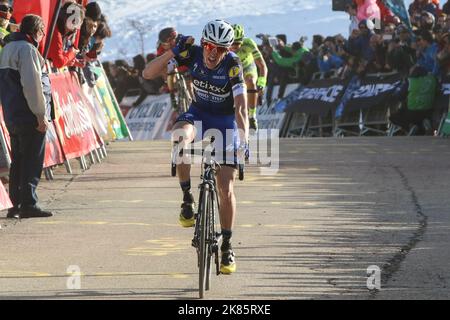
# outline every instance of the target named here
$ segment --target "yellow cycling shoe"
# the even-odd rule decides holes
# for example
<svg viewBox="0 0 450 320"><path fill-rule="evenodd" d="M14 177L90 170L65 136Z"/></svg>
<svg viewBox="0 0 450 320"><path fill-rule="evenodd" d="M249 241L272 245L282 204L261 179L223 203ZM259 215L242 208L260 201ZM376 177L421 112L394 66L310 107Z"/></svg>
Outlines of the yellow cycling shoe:
<svg viewBox="0 0 450 320"><path fill-rule="evenodd" d="M195 224L195 219L193 215L193 217L189 219L185 218L181 213L179 216L179 221L180 225L184 227L185 228L189 228L194 226Z"/></svg>
<svg viewBox="0 0 450 320"><path fill-rule="evenodd" d="M230 274L236 272L236 267L235 256L234 252L230 249L226 251L222 251L222 256L220 268L220 272L223 274Z"/></svg>
<svg viewBox="0 0 450 320"><path fill-rule="evenodd" d="M179 221L182 226L186 228L193 227L195 224L195 214L194 216L195 209L195 205L194 203L190 203L184 202L181 206L181 212L179 216ZM186 218L186 216L190 217L192 218Z"/></svg>

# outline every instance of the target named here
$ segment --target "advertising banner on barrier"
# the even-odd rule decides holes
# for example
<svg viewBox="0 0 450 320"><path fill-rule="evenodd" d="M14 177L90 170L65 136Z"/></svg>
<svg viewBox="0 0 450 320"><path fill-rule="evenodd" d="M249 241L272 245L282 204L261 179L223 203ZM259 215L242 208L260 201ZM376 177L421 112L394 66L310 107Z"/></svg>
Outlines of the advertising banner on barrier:
<svg viewBox="0 0 450 320"><path fill-rule="evenodd" d="M44 165L45 168L56 165L64 163L65 158L58 139L55 128L53 123L49 123L46 138ZM0 157L0 175L4 174L8 174L9 170L8 168L8 164L10 157L11 146L10 143L10 137L3 118L3 112L0 105L0 123L2 151L3 151Z"/></svg>
<svg viewBox="0 0 450 320"><path fill-rule="evenodd" d="M45 157L44 160L44 168L46 168L64 163L65 157L58 138L55 127L54 122L49 123L46 135Z"/></svg>
<svg viewBox="0 0 450 320"><path fill-rule="evenodd" d="M171 108L170 97L167 93L163 95L153 96L147 97L145 101L139 106L131 109L126 116L127 123L132 135L135 140L153 140L166 138L167 127L173 113Z"/></svg>
<svg viewBox="0 0 450 320"><path fill-rule="evenodd" d="M286 109L286 112L306 113L312 115L324 116L336 108L345 91L346 85L342 79L336 78L331 79L320 79L311 81L309 85L305 86L297 96L297 99L289 104Z"/></svg>
<svg viewBox="0 0 450 320"><path fill-rule="evenodd" d="M87 154L91 151L99 147L94 130L92 121L83 99L82 92L75 74L67 72L59 74L50 74L52 85L52 91L55 108L56 118L55 123L62 148L67 159L73 159Z"/></svg>
<svg viewBox="0 0 450 320"><path fill-rule="evenodd" d="M96 83L96 87L101 98L102 104L106 114L110 121L110 125L114 131L117 139L123 139L131 136L129 132L128 128L122 114L119 106L116 102L114 95L111 89L107 78L103 71L103 68L97 67L93 69L98 77Z"/></svg>
<svg viewBox="0 0 450 320"><path fill-rule="evenodd" d="M13 207L13 206L10 199L8 194L5 189L3 183L0 182L0 210L5 210Z"/></svg>
<svg viewBox="0 0 450 320"><path fill-rule="evenodd" d="M109 120L106 116L103 108L95 93L94 88L90 88L86 83L82 87L86 104L88 110L95 129L98 134L103 137L108 137L108 126ZM114 140L115 136L110 139L106 140Z"/></svg>
<svg viewBox="0 0 450 320"><path fill-rule="evenodd" d="M397 73L389 75L368 75L359 81L359 85L353 89L349 100L345 106L344 113L374 107L387 102L392 98L392 94L401 86L403 81L401 75Z"/></svg>
<svg viewBox="0 0 450 320"><path fill-rule="evenodd" d="M0 104L0 141L1 145L0 154L0 176L4 176L9 174L10 158L10 150L11 152L10 139L9 134L4 121L3 114L2 106Z"/></svg>
<svg viewBox="0 0 450 320"><path fill-rule="evenodd" d="M277 129L281 130L283 126L286 114L283 112L277 111L277 107L278 103L274 101L274 98L278 96L279 86L275 86L272 95L272 102L269 106L266 101L262 106L260 106L257 110L258 127L261 129ZM291 93L293 91L298 87L298 84L289 84L286 88L285 92L285 96L288 97Z"/></svg>

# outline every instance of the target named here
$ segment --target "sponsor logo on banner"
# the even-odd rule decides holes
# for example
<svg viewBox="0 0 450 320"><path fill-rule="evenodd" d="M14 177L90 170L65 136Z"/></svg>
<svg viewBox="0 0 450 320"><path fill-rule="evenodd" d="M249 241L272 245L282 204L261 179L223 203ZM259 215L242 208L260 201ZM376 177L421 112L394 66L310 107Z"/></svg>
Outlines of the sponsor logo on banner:
<svg viewBox="0 0 450 320"><path fill-rule="evenodd" d="M169 94L157 96L150 96L139 106L131 109L126 116L126 121L130 131L135 140L152 140L165 138L166 129L171 118L172 112Z"/></svg>
<svg viewBox="0 0 450 320"><path fill-rule="evenodd" d="M376 96L382 93L387 92L393 90L398 87L401 83L401 81L397 81L397 82L390 84L369 84L361 86L361 87L352 94L352 98L368 98Z"/></svg>
<svg viewBox="0 0 450 320"><path fill-rule="evenodd" d="M325 102L330 103L334 103L341 93L344 88L344 86L340 85L334 85L334 86L327 88L307 88L303 89L299 96L297 100L305 99L306 100L316 100Z"/></svg>
<svg viewBox="0 0 450 320"><path fill-rule="evenodd" d="M81 89L75 75L68 72L60 74L51 74L53 99L55 104L57 119L55 123L61 142L62 148L67 159L73 159L87 154L99 146L96 135L94 131L92 121L86 108L83 101Z"/></svg>
<svg viewBox="0 0 450 320"><path fill-rule="evenodd" d="M66 93L66 101L60 97L60 93L54 91L54 96L55 100L59 102L59 106L63 112L61 116L64 122L64 133L66 138L69 139L75 135L81 135L85 132L92 130L93 126L84 104L82 100L75 101L75 100L71 92Z"/></svg>

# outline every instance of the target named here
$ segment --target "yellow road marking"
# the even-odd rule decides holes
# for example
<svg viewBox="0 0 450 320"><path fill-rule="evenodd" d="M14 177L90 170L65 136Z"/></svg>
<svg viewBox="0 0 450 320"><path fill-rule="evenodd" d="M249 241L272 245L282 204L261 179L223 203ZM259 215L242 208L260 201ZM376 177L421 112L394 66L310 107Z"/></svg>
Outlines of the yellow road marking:
<svg viewBox="0 0 450 320"><path fill-rule="evenodd" d="M153 226L152 224L144 223L113 223L110 225L119 226Z"/></svg>
<svg viewBox="0 0 450 320"><path fill-rule="evenodd" d="M145 201L143 200L101 200L97 202L101 203L141 203Z"/></svg>
<svg viewBox="0 0 450 320"><path fill-rule="evenodd" d="M79 224L84 225L104 225L109 224L109 222L101 221L83 221L79 222Z"/></svg>
<svg viewBox="0 0 450 320"><path fill-rule="evenodd" d="M171 277L177 279L185 279L189 278L189 276L185 274L177 273L173 273L168 275Z"/></svg>
<svg viewBox="0 0 450 320"><path fill-rule="evenodd" d="M37 222L37 224L50 225L55 225L67 223L64 221L47 221L45 222Z"/></svg>
<svg viewBox="0 0 450 320"><path fill-rule="evenodd" d="M0 270L0 278L4 278L23 277L50 277L51 275L52 274L40 272L15 271L4 270Z"/></svg>
<svg viewBox="0 0 450 320"><path fill-rule="evenodd" d="M145 246L137 247L126 250L128 256L165 256L169 254L184 250L190 247L189 241L170 238L163 238L161 239L155 239L144 241L150 245Z"/></svg>

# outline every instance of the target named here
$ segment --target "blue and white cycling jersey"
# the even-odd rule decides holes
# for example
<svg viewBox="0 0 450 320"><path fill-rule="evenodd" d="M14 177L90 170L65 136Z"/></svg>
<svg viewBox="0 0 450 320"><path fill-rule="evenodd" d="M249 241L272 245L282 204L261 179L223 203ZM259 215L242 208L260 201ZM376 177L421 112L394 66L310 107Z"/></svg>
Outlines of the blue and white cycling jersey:
<svg viewBox="0 0 450 320"><path fill-rule="evenodd" d="M219 65L213 70L207 68L203 60L203 48L199 46L193 46L183 52L176 58L178 65L188 66L190 71L194 92L193 102L188 111L178 117L177 122L184 121L196 126L197 130L197 135L196 140L201 140L212 132L219 132L222 137L222 139L213 134L216 138L216 155L223 156L224 163L237 165L236 151L239 144L239 137L237 131L237 125L235 120L234 97L245 93L246 90L242 66L237 55L231 52L227 54ZM200 129L197 125L201 125Z"/></svg>
<svg viewBox="0 0 450 320"><path fill-rule="evenodd" d="M187 66L190 70L194 92L193 102L192 105L201 111L206 112L212 115L230 115L234 114L234 96L245 93L245 82L243 76L242 66L237 55L231 52L226 55L221 63L213 70L208 69L204 63L203 48L199 46L193 45L187 50L181 53L176 59L179 65Z"/></svg>

